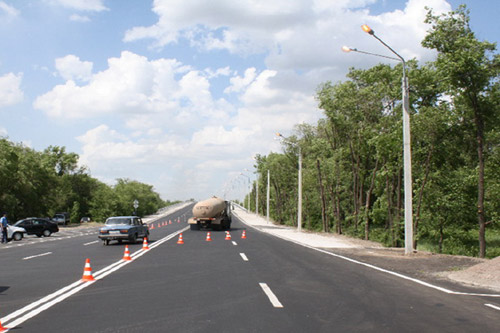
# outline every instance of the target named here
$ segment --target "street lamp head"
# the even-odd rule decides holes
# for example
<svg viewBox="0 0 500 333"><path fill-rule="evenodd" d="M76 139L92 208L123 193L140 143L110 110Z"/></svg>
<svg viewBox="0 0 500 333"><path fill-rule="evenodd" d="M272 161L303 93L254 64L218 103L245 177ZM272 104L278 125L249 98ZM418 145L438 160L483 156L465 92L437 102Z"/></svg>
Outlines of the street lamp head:
<svg viewBox="0 0 500 333"><path fill-rule="evenodd" d="M277 132L276 131L276 135L280 137L284 137L283 136L281 133Z"/></svg>
<svg viewBox="0 0 500 333"><path fill-rule="evenodd" d="M349 52L354 51L356 50L347 46L343 46L342 49L343 52Z"/></svg>
<svg viewBox="0 0 500 333"><path fill-rule="evenodd" d="M364 24L361 26L362 30L371 35L374 35L374 32L368 25Z"/></svg>

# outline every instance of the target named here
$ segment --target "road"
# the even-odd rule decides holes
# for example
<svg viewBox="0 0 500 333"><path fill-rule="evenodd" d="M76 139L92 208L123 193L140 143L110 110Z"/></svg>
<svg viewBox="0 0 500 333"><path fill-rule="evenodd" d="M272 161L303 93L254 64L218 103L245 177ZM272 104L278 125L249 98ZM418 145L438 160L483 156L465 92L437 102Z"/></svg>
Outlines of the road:
<svg viewBox="0 0 500 333"><path fill-rule="evenodd" d="M142 243L129 245L133 260L127 263L122 261L125 245L115 243L105 246L98 242L96 230L65 230L46 239L30 238L19 242L22 246L9 245L0 249L0 317L3 325L19 332L312 332L362 332L366 331L403 332L496 332L500 331L500 311L484 307L485 298L449 295L306 248L249 228L234 217L231 233L232 240L225 240L225 232L211 232L211 242L206 240L207 232L183 230L184 245L177 244L178 233L187 227L183 220L191 208L187 207L152 224L150 250L142 250ZM90 259L96 282L80 282L86 257ZM59 294L44 301L44 297L55 293ZM247 238L240 238L245 229Z"/></svg>

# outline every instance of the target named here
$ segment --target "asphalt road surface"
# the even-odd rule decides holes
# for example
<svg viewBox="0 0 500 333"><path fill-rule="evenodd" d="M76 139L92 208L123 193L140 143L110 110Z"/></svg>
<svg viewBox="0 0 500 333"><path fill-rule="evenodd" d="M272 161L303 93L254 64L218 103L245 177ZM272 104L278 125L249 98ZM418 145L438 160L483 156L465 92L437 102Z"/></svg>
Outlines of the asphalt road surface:
<svg viewBox="0 0 500 333"><path fill-rule="evenodd" d="M190 214L190 206L152 223L149 250L143 250L142 242L129 245L133 261L123 262L125 244L113 242L107 247L97 240L97 230L65 230L48 238L26 239L0 248L0 322L13 332L351 332L500 332L500 311L484 307L485 298L449 295L276 238L248 227L233 217L232 240L225 240L225 232L211 232L211 241L207 241L207 231L187 231L186 217ZM86 258L90 259L94 282L80 282ZM182 230L184 244L176 244ZM245 229L247 238L240 238Z"/></svg>

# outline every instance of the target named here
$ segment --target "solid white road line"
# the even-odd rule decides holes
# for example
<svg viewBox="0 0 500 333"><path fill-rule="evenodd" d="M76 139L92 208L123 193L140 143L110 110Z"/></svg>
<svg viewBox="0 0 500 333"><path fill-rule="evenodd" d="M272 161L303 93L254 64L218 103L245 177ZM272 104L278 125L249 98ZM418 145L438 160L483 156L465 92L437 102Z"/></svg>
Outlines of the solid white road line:
<svg viewBox="0 0 500 333"><path fill-rule="evenodd" d="M500 312L500 306L496 306L491 304L485 304L485 306L487 306L496 310L499 310Z"/></svg>
<svg viewBox="0 0 500 333"><path fill-rule="evenodd" d="M244 261L248 261L248 260L247 256L243 253L240 253L240 255Z"/></svg>
<svg viewBox="0 0 500 333"><path fill-rule="evenodd" d="M100 241L97 240L95 241L94 241L82 244L85 246L97 243Z"/></svg>
<svg viewBox="0 0 500 333"><path fill-rule="evenodd" d="M48 252L44 253L36 255L30 256L23 258L21 259L24 260L28 260L33 258L49 255L53 253L51 252Z"/></svg>
<svg viewBox="0 0 500 333"><path fill-rule="evenodd" d="M268 297L270 301L275 308L283 308L283 306L275 295L271 290L266 283L259 283L264 292Z"/></svg>
<svg viewBox="0 0 500 333"><path fill-rule="evenodd" d="M37 315L43 311L60 302L72 295L87 287L133 261L125 261L121 259L120 260L94 273L93 276L96 281L84 282L79 280L48 295L37 301L27 305L24 307L0 319L0 322L9 330L16 327L25 321ZM188 226L155 242L150 248L151 249L163 243L189 228ZM130 255L134 260L148 252L141 249Z"/></svg>
<svg viewBox="0 0 500 333"><path fill-rule="evenodd" d="M448 294L467 296L493 297L500 298L500 294L491 294L475 293L459 292L455 291L445 288L434 285L418 279L414 278L392 271L370 264L347 257L331 252L297 241L276 234L268 233L276 237L299 245L313 250L354 263L360 265L382 272L425 286L429 288L435 289Z"/></svg>

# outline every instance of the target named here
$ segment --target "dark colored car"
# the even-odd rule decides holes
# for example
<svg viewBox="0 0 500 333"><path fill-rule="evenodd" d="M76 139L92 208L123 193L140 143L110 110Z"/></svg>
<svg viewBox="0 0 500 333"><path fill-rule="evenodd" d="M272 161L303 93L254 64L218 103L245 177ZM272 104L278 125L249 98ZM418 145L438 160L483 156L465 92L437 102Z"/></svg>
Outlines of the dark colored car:
<svg viewBox="0 0 500 333"><path fill-rule="evenodd" d="M43 236L48 238L51 234L59 231L58 225L46 219L42 218L25 218L27 219L20 220L15 223L14 226L23 228L26 230L26 234L31 235L35 235L39 237Z"/></svg>
<svg viewBox="0 0 500 333"><path fill-rule="evenodd" d="M106 220L104 227L100 228L98 238L104 241L104 245L108 245L111 240L116 240L119 242L126 240L132 243L136 243L138 238L145 238L149 237L149 229L147 224L144 224L140 218L136 216L119 216L117 217L111 217Z"/></svg>

